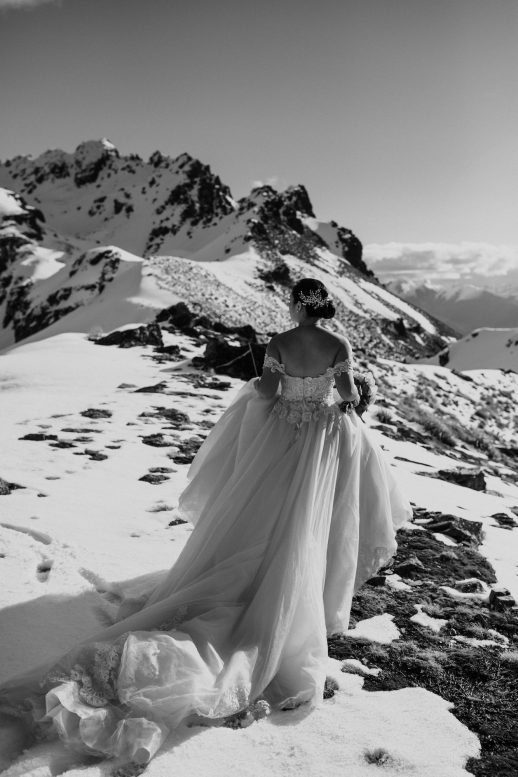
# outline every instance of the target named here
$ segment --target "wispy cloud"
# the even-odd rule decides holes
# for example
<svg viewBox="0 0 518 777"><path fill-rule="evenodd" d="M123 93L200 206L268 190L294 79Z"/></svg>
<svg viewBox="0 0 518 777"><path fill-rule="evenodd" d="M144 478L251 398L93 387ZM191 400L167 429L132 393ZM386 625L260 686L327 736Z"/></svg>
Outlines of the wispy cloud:
<svg viewBox="0 0 518 777"><path fill-rule="evenodd" d="M484 286L502 286L507 278L516 282L518 275L518 246L463 242L458 244L438 243L404 243L370 244L364 247L364 259L381 280L407 279L412 280L433 281L441 283L450 281L469 282L484 282Z"/></svg>
<svg viewBox="0 0 518 777"><path fill-rule="evenodd" d="M256 188L268 185L275 189L279 190L286 188L286 181L278 176L275 175L270 177L265 180L253 180L251 183L252 188Z"/></svg>
<svg viewBox="0 0 518 777"><path fill-rule="evenodd" d="M11 9L23 9L27 10L43 4L53 3L56 4L56 3L61 4L62 0L0 0L0 11Z"/></svg>

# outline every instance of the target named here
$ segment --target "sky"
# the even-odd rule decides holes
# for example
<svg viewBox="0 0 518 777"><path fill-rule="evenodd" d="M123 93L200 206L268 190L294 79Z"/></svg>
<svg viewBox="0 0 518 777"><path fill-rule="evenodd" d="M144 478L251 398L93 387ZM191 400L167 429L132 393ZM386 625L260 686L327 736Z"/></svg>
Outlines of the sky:
<svg viewBox="0 0 518 777"><path fill-rule="evenodd" d="M0 0L0 159L57 148L71 151L83 140L108 137L123 154L136 153L146 157L156 149L174 157L186 151L210 165L237 197L245 195L258 180L280 188L301 182L307 187L318 218L335 220L353 230L364 244L480 242L500 246L518 246L516 206L518 191L518 2L514 0L211 0L46 0Z"/></svg>

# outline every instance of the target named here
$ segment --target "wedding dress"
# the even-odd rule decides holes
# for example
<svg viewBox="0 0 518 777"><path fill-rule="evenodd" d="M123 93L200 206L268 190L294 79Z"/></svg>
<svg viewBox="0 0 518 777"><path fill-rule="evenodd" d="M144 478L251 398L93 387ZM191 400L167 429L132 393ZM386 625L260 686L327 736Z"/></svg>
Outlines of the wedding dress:
<svg viewBox="0 0 518 777"><path fill-rule="evenodd" d="M38 735L58 734L70 747L105 757L119 756L145 762L152 758L175 726L192 720L215 723L263 699L273 710L305 703L312 707L322 703L327 655L327 636L348 629L352 597L359 587L393 556L397 548L395 532L413 514L380 448L356 413L344 414L335 402L334 377L352 366L349 361L339 362L316 377L293 377L273 357L265 356L264 369L280 372L280 393L268 399L256 392L253 379L244 385L201 446L188 472L189 484L180 496L179 513L195 527L173 567L152 577L138 595L126 596L115 622L50 664L20 675L0 687L0 711L25 717Z"/></svg>

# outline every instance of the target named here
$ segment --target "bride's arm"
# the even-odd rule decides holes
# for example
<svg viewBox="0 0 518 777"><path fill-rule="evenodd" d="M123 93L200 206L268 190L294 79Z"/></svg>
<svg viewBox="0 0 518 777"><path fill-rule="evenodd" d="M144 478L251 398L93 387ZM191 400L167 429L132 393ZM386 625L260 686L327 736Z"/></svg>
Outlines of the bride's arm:
<svg viewBox="0 0 518 777"><path fill-rule="evenodd" d="M281 372L280 355L279 351L275 343L275 336L269 343L266 349L266 355L272 357L279 367L276 368L275 363L271 366L264 366L261 377L256 379L254 383L255 388L263 398L271 398L276 394L280 379Z"/></svg>
<svg viewBox="0 0 518 777"><path fill-rule="evenodd" d="M342 340L342 346L335 359L335 364L338 368L335 377L335 387L343 401L357 403L360 399L360 395L353 380L353 357L351 345L345 337L340 339Z"/></svg>

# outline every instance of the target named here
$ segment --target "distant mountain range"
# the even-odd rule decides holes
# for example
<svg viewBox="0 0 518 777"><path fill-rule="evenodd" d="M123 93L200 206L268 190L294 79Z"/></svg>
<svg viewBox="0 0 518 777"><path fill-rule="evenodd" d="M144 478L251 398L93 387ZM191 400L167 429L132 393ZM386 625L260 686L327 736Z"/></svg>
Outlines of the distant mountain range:
<svg viewBox="0 0 518 777"><path fill-rule="evenodd" d="M518 327L518 296L505 296L471 284L443 287L427 282L399 280L385 284L391 291L407 301L447 324L461 335L467 334L477 328L483 327L498 328Z"/></svg>
<svg viewBox="0 0 518 777"><path fill-rule="evenodd" d="M37 157L19 156L0 164L0 248L0 349L29 338L35 340L65 331L109 330L128 324L149 321L162 309L179 301L229 325L251 324L260 332L280 331L291 326L287 313L288 288L302 276L320 277L330 288L337 305L337 316L332 325L348 335L356 349L372 358L379 356L412 360L434 354L448 343L451 330L385 289L362 259L362 244L350 228L317 219L305 186L291 186L281 193L266 185L255 188L238 201L210 167L184 153L174 159L155 151L146 162L134 153L123 157L110 141L103 139L81 143L73 153L57 150L47 151Z"/></svg>

